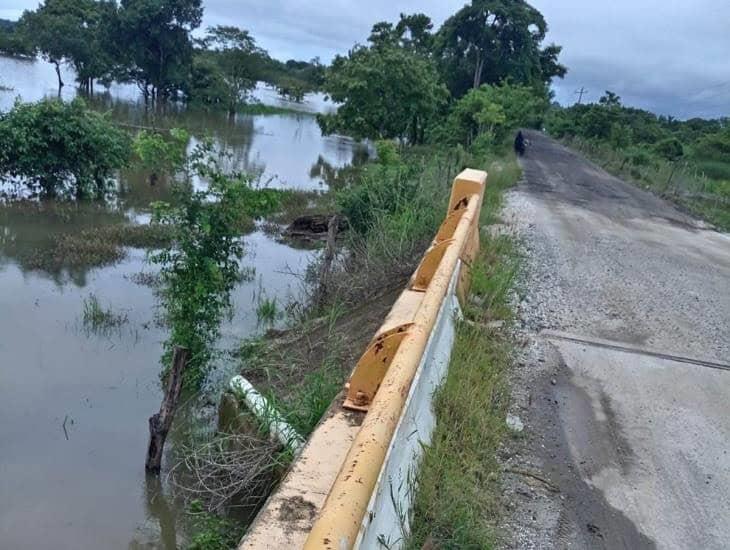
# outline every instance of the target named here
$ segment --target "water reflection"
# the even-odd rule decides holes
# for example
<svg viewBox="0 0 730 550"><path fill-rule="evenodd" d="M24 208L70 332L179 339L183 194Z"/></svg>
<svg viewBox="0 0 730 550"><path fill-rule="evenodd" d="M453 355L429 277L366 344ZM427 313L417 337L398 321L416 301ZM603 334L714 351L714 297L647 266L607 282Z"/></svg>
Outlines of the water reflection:
<svg viewBox="0 0 730 550"><path fill-rule="evenodd" d="M147 418L160 406L159 362L166 330L154 322L156 299L152 288L134 283L134 275L149 270L143 250L128 248L126 258L113 265L79 264L61 256L54 268L36 269L34 254L51 255L58 236L87 234L100 228L147 220L150 200L170 200L170 184L164 178L151 187L147 174L126 169L119 177L119 198L108 203L19 202L0 206L0 416L0 545L4 548L62 549L93 548L175 548L184 516L168 487L145 477L143 465L147 438ZM261 179L275 186L322 190L338 181L332 174L357 159L366 148L342 137L322 137L314 118L307 114L227 117L217 113L187 110L173 104L151 111L137 100L137 90L128 86L116 86L92 99L94 107L109 112L116 122L132 127L187 127L193 136L189 148L208 135L233 153L231 163L236 169L261 172ZM254 300L261 287L281 304L299 295L298 279L314 253L293 249L258 231L246 237L245 265L256 269L256 279L241 283L234 291L235 314L223 325L221 348L229 348L242 337L259 332ZM47 64L0 58L0 81L15 90L0 93L0 109L10 109L17 94L30 101L57 94L55 75ZM88 335L79 326L84 300L93 292L104 305L129 316L124 330L111 335ZM219 381L229 375L222 363L216 373ZM68 84L61 93L66 100L76 91ZM191 422L182 413L178 423ZM62 429L67 417L67 438Z"/></svg>

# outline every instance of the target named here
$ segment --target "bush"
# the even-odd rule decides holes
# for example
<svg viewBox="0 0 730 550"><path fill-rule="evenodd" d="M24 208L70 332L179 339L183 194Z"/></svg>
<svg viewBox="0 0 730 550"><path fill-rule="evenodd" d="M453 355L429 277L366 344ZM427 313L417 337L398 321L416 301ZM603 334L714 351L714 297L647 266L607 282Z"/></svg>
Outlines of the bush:
<svg viewBox="0 0 730 550"><path fill-rule="evenodd" d="M167 137L158 132L152 132L145 130L140 131L135 138L132 146L138 163L143 169L148 170L154 175L164 174L173 175L184 167L186 160L187 145L190 138L189 134L185 129L172 128Z"/></svg>
<svg viewBox="0 0 730 550"><path fill-rule="evenodd" d="M89 110L80 98L68 103L57 100L45 100L35 103L22 103L18 100L12 110L0 115L0 176L9 179L19 179L33 191L46 196L73 194L78 198L94 195L99 196L108 190L113 173L127 164L131 153L129 136L112 124L106 116Z"/></svg>
<svg viewBox="0 0 730 550"><path fill-rule="evenodd" d="M419 186L418 181L413 177L416 168L412 165L400 163L374 166L362 174L361 181L358 185L345 189L338 194L338 202L352 229L361 234L365 234L370 230L375 218L394 213L405 208L415 200Z"/></svg>
<svg viewBox="0 0 730 550"><path fill-rule="evenodd" d="M530 87L504 83L497 86L484 85L477 89L472 89L455 104L449 116L446 128L447 136L436 136L452 143L467 146L474 144L477 149L483 150L494 144L503 140L511 129L522 127L537 127L541 125L548 106L546 95Z"/></svg>

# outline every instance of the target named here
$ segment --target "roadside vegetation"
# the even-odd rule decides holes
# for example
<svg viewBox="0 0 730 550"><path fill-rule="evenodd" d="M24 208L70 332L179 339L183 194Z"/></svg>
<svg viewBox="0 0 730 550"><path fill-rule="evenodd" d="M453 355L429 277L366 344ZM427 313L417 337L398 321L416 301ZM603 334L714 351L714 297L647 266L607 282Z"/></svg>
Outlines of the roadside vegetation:
<svg viewBox="0 0 730 550"><path fill-rule="evenodd" d="M504 191L518 180L520 171L514 158L510 155L492 165L481 217L480 253L473 265L470 292L464 308L464 318L457 326L456 338L446 379L435 398L437 423L431 445L426 448L417 482L415 502L410 524L411 533L405 548L420 549L428 546L436 548L494 548L498 540L498 521L500 517L500 468L496 454L506 434L505 418L510 397L507 381L512 359L512 344L509 329L514 313L510 300L520 264L517 244L511 237L488 230L488 224L498 223Z"/></svg>
<svg viewBox="0 0 730 550"><path fill-rule="evenodd" d="M684 210L706 220L724 230L730 230L730 125L727 119L707 120L696 118L683 121L624 106L619 96L609 91L594 104L578 105L564 109L554 107L546 118L545 125L549 133L582 152L616 175L633 182L671 201Z"/></svg>
<svg viewBox="0 0 730 550"><path fill-rule="evenodd" d="M322 91L340 105L337 111L316 116L323 134L343 134L374 143L376 157L361 165L335 170L322 159L311 170L331 183L327 194L260 189L250 175L229 171L225 154L206 139L189 155L190 134L183 129L124 131L80 100L19 103L0 117L0 178L42 205L48 198L79 204L116 197L115 173L132 165L144 171L151 187L162 181L170 190L169 200L151 203L152 222L146 225L114 224L80 232L53 235L54 251L32 260L38 268L56 269L63 265L104 265L124 258L124 247L145 247L160 273L154 279L162 319L169 330L162 359L162 380L166 379L175 347L191 352L183 375L186 396L201 392L217 362L221 322L231 310L231 290L245 277L243 237L262 216L281 226L300 215L319 215L328 229L326 243L302 280L303 298L288 305L266 296L264 288L253 306L265 335L241 343L233 353L236 366L303 437L311 433L341 389L354 364L411 275L444 218L452 180L465 167L486 169L490 174L481 220L482 226L498 222L502 194L520 175L508 145L516 128L543 128L603 161L607 168L628 177L723 227L729 227L730 138L726 121L677 121L621 106L619 97L608 93L595 105L551 108L550 82L568 70L559 63L560 46L544 43L548 27L541 13L524 1L473 0L435 29L427 14L402 14L397 22L376 22L368 39L325 67L318 61L274 61L246 29L216 26L192 37L203 22L202 0L126 0L120 3L94 0L46 0L15 23L0 22L0 53L40 57L55 65L61 90L61 64L73 67L78 85L86 94L114 82L135 83L147 104L177 102L228 113L277 114L287 109L259 105L251 97L258 80L274 84L282 97L296 104L310 91ZM420 476L409 547L490 547L495 544L499 475L495 454L503 435L508 393L510 294L519 263L514 242L486 230L473 272L471 295L459 327L449 375L436 400L438 424ZM264 424L243 414L235 435L224 429L201 440L190 438L179 443L181 476L175 476L195 518L190 547L209 550L231 546L292 458L269 438ZM96 330L124 323L124 319L91 296L84 303L83 323ZM250 514L239 523L226 516L243 503Z"/></svg>

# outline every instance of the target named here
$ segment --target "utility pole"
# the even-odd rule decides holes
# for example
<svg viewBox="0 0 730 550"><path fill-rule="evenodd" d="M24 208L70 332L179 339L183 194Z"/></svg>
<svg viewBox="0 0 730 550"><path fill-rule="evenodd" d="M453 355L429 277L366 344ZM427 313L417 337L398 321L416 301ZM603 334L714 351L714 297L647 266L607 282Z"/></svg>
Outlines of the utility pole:
<svg viewBox="0 0 730 550"><path fill-rule="evenodd" d="M581 89L576 91L575 94L579 96L577 104L581 105L583 95L587 93L588 89L587 91L582 85Z"/></svg>

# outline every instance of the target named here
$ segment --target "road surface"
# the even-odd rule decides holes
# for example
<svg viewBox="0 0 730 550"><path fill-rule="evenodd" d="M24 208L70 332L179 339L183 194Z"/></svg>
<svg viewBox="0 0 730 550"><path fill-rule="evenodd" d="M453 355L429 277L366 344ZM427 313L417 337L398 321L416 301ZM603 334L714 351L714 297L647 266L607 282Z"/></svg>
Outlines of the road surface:
<svg viewBox="0 0 730 550"><path fill-rule="evenodd" d="M506 548L592 548L730 549L730 236L710 230L658 198L621 181L539 133L530 133L522 183L508 197L505 217L523 239L527 264L519 295L524 351L514 376L513 414L519 415L526 425L525 436L515 440L502 458L508 472L504 494L509 510L505 534Z"/></svg>

